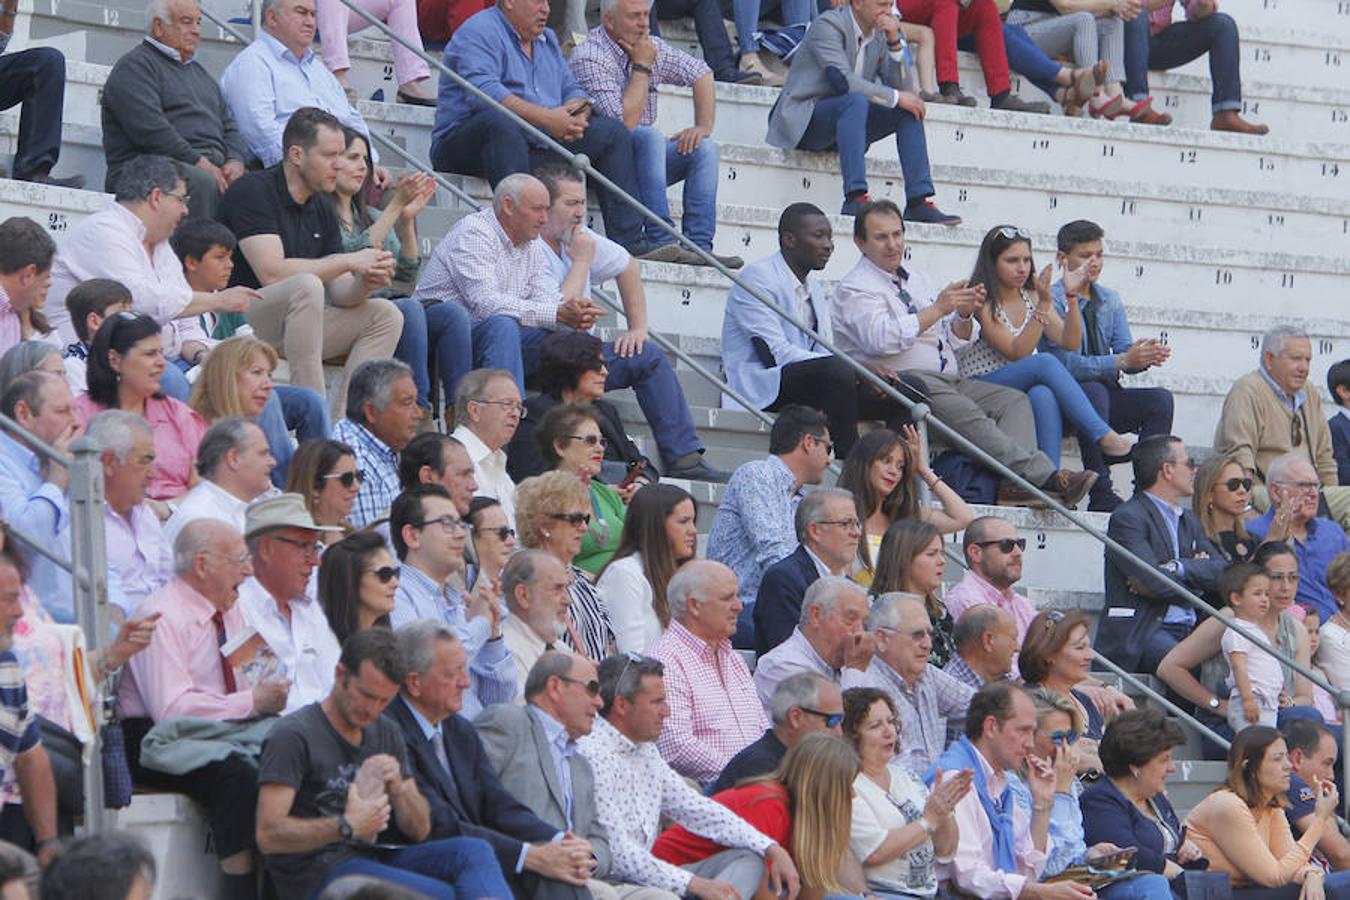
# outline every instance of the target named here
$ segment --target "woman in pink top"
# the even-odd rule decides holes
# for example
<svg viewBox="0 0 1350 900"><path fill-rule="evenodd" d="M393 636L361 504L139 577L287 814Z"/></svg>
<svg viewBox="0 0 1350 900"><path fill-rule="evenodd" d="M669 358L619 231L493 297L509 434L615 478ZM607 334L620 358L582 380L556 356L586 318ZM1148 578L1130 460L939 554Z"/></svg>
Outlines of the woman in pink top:
<svg viewBox="0 0 1350 900"><path fill-rule="evenodd" d="M149 316L122 311L105 319L94 336L89 353L87 375L88 392L76 399L76 412L82 426L101 410L113 408L136 413L146 418L154 434L155 468L146 493L153 500L171 500L183 494L196 483L195 459L198 446L208 426L203 418L184 403L164 395L161 390L161 379L165 366L159 325Z"/></svg>

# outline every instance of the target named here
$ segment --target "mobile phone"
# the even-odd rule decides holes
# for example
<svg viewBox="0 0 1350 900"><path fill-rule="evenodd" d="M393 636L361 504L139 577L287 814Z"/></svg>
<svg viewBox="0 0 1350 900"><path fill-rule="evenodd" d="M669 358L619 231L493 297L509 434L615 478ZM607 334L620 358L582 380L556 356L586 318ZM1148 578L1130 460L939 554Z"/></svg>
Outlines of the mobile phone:
<svg viewBox="0 0 1350 900"><path fill-rule="evenodd" d="M1088 861L1092 868L1098 871L1117 871L1127 869L1138 847L1131 846L1112 853L1102 855Z"/></svg>
<svg viewBox="0 0 1350 900"><path fill-rule="evenodd" d="M622 490L627 488L636 482L645 470L648 462L644 459L631 463L625 476L617 486L617 489Z"/></svg>

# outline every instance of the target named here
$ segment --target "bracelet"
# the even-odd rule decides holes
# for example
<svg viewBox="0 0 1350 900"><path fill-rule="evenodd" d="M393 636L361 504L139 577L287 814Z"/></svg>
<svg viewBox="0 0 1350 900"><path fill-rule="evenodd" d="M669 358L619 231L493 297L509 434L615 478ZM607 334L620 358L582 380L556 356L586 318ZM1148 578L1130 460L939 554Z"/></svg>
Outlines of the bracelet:
<svg viewBox="0 0 1350 900"><path fill-rule="evenodd" d="M931 489L935 489L937 485L943 482L943 479L939 476L935 475L931 481L926 480L927 485Z"/></svg>
<svg viewBox="0 0 1350 900"><path fill-rule="evenodd" d="M1037 804L1033 803L1032 808L1033 812L1048 812L1051 810L1051 806L1046 804Z"/></svg>
<svg viewBox="0 0 1350 900"><path fill-rule="evenodd" d="M635 71L643 73L651 77L654 71L649 67L635 62L631 62L631 68Z"/></svg>

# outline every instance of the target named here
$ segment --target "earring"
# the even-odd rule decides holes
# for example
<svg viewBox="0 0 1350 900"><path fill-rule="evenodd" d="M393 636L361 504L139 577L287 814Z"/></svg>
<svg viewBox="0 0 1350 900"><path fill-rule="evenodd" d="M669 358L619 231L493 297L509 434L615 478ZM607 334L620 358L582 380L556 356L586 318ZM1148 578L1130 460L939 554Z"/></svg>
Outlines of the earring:
<svg viewBox="0 0 1350 900"><path fill-rule="evenodd" d="M550 538L551 536L551 532L546 531L542 531L542 536L546 539Z"/></svg>

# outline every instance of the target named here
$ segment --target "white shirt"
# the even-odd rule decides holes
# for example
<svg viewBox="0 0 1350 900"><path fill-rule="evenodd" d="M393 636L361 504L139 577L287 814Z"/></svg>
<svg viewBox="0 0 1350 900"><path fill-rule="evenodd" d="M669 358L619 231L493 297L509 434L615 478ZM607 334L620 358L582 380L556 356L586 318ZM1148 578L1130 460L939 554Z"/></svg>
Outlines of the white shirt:
<svg viewBox="0 0 1350 900"><path fill-rule="evenodd" d="M157 516L147 504L143 502L131 508L129 516L124 517L105 504L104 511L108 566L119 574L123 589L118 599L123 610L129 613L142 601L170 580L173 576L172 557L172 544L166 542L163 529Z"/></svg>
<svg viewBox="0 0 1350 900"><path fill-rule="evenodd" d="M478 485L477 495L497 499L501 505L510 525L515 527L515 484L507 473L506 466L507 457L503 449L492 450L475 434L463 425L459 425L451 435L462 443L474 466L475 479Z"/></svg>
<svg viewBox="0 0 1350 900"><path fill-rule="evenodd" d="M1331 684L1339 690L1350 688L1350 632L1333 619L1321 624L1319 631L1320 639L1316 662L1326 674Z"/></svg>
<svg viewBox="0 0 1350 900"><path fill-rule="evenodd" d="M636 652L641 653L661 636L663 630L653 606L653 591L644 571L640 555L633 554L612 562L606 567L596 584L597 591L609 615L611 628L615 637L616 653Z"/></svg>
<svg viewBox="0 0 1350 900"><path fill-rule="evenodd" d="M904 284L914 306L912 313L902 301L895 276L887 273L862 256L852 270L839 282L831 299L831 317L837 345L842 352L868 364L882 364L899 371L910 370L958 374L955 350L968 345L979 338L979 323L972 318L969 338L958 337L950 331L956 314L952 313L920 333L917 312L933 304L939 292L923 273L908 271Z"/></svg>
<svg viewBox="0 0 1350 900"><path fill-rule="evenodd" d="M172 555L174 544L183 527L193 520L204 518L217 519L233 526L242 534L246 524L246 510L250 502L240 499L209 480L203 479L180 500L175 511L164 524L163 535L168 554Z"/></svg>
<svg viewBox="0 0 1350 900"><path fill-rule="evenodd" d="M861 771L855 778L850 833L850 849L859 860L865 860L880 848L893 830L921 819L930 792L919 778L900 765L893 764L888 767L890 787L888 792ZM911 850L887 863L863 868L870 887L888 892L914 896L935 896L938 887L935 869L935 849L929 837Z"/></svg>
<svg viewBox="0 0 1350 900"><path fill-rule="evenodd" d="M1231 666L1231 653L1236 652L1245 654L1249 681L1254 694L1263 708L1278 708L1279 697L1284 687L1284 678L1282 666L1274 656L1231 629L1225 629L1221 641L1221 647ZM1264 635L1259 624L1236 617L1233 622L1253 634ZM1237 691L1236 678L1230 673L1228 684L1230 691Z"/></svg>
<svg viewBox="0 0 1350 900"><path fill-rule="evenodd" d="M596 243L596 250L589 269L588 280L583 287L583 296L590 300L592 286L599 286L623 273L631 261L631 256L621 245L586 228L585 230ZM560 245L560 252L555 252L542 237L537 239L545 248L549 262L549 270L559 286L565 280L573 264L566 245Z"/></svg>
<svg viewBox="0 0 1350 900"><path fill-rule="evenodd" d="M329 625L322 607L317 600L307 596L295 598L289 602L290 620L282 615L273 596L254 578L250 578L239 587L239 604L249 625L258 631L286 668L286 674L292 681L284 714L288 714L310 703L320 701L328 695L334 684L335 668L340 656L340 646Z"/></svg>
<svg viewBox="0 0 1350 900"><path fill-rule="evenodd" d="M1036 849L1032 840L1028 815L1010 794L1008 802L1013 804L1013 819L1015 835L1015 855L1018 871L1014 873L1005 873L996 868L993 853L993 835L988 819L973 786L955 807L954 814L959 832L958 846L952 862L939 862L938 879L951 879L962 892L989 900L1007 900L1018 897L1028 879L1039 880L1045 865L1047 854ZM1004 773L993 769L977 748L976 752L990 795L996 798L1002 794L1007 784Z"/></svg>

